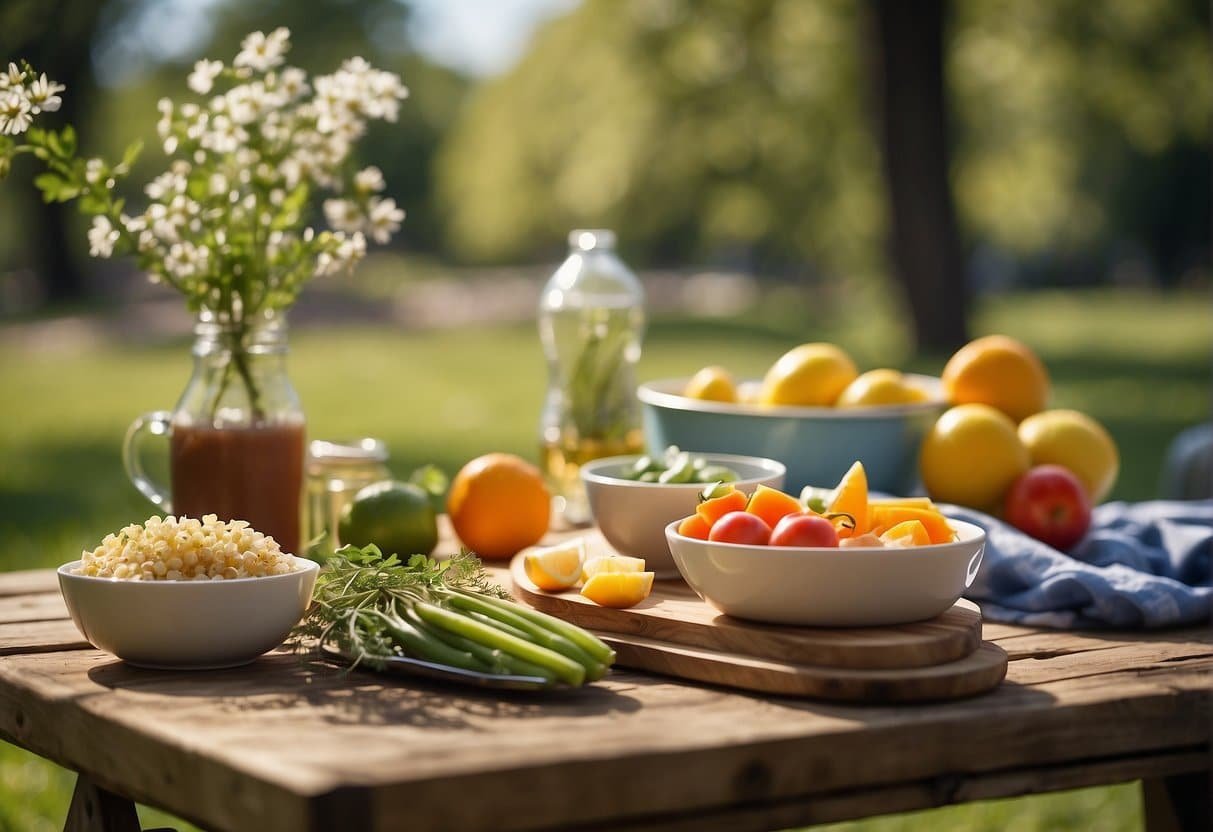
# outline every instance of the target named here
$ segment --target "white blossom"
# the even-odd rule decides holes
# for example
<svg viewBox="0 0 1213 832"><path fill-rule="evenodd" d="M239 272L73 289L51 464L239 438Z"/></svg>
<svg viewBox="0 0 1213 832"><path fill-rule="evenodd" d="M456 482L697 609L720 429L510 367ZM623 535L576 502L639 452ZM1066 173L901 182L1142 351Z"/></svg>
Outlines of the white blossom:
<svg viewBox="0 0 1213 832"><path fill-rule="evenodd" d="M281 64L285 53L289 47L289 29L280 26L268 35L258 31L249 34L242 42L242 48L232 64L237 67L244 67L263 72Z"/></svg>
<svg viewBox="0 0 1213 832"><path fill-rule="evenodd" d="M0 134L16 135L25 132L29 127L32 121L30 102L25 94L24 88L16 87L0 94Z"/></svg>
<svg viewBox="0 0 1213 832"><path fill-rule="evenodd" d="M374 197L370 200L367 215L367 224L370 235L378 244L385 244L390 241L391 237L400 227L405 215L403 210L398 208L394 199Z"/></svg>
<svg viewBox="0 0 1213 832"><path fill-rule="evenodd" d="M101 180L102 176L105 171L105 164L103 160L99 158L91 158L86 161L85 174L86 181L91 184L98 184Z"/></svg>
<svg viewBox="0 0 1213 832"><path fill-rule="evenodd" d="M28 97L33 115L43 112L54 112L59 111L62 101L58 93L66 90L65 86L48 80L46 74L42 73L40 77L34 80L30 85L28 91Z"/></svg>
<svg viewBox="0 0 1213 832"><path fill-rule="evenodd" d="M355 190L365 193L376 193L385 189L385 181L382 172L378 167L371 166L363 169L357 172L354 177L354 184Z"/></svg>
<svg viewBox="0 0 1213 832"><path fill-rule="evenodd" d="M361 230L363 226L363 216L357 204L351 200L339 199L329 199L324 201L323 206L324 213L329 226L335 230L352 233Z"/></svg>
<svg viewBox="0 0 1213 832"><path fill-rule="evenodd" d="M88 239L90 247L90 255L94 257L107 258L112 255L115 243L119 240L120 234L112 225L107 216L101 215L93 217L92 227L88 230Z"/></svg>
<svg viewBox="0 0 1213 832"><path fill-rule="evenodd" d="M221 61L201 59L195 63L193 71L188 77L187 83L189 88L200 95L206 95L212 90L215 80L225 67Z"/></svg>
<svg viewBox="0 0 1213 832"><path fill-rule="evenodd" d="M9 62L6 71L0 72L0 91L11 87L19 87L24 85L25 73L19 68L15 62Z"/></svg>

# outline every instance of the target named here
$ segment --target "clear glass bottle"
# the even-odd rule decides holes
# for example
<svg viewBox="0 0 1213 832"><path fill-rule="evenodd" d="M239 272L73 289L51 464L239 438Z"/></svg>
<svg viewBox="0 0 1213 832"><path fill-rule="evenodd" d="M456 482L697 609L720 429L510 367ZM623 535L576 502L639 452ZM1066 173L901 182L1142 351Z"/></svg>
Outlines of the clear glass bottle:
<svg viewBox="0 0 1213 832"><path fill-rule="evenodd" d="M305 446L305 420L299 399L285 370L288 351L286 326L281 314L264 313L254 320L231 322L203 310L195 327L193 373L174 409L143 414L130 426L124 443L123 458L128 474L138 489L164 512L193 517L214 513L222 520L247 520L253 528L275 538L285 552L299 553ZM140 439L146 433L169 438L169 489L149 478L144 470Z"/></svg>
<svg viewBox="0 0 1213 832"><path fill-rule="evenodd" d="M555 495L564 501L558 507L565 522L576 524L588 522L590 516L579 472L582 464L597 458L637 452L643 447L634 368L640 354L645 323L644 292L640 281L614 253L615 234L608 230L573 230L569 236L570 254L544 287L539 306L539 330L549 367L549 383L541 420L541 461Z"/></svg>

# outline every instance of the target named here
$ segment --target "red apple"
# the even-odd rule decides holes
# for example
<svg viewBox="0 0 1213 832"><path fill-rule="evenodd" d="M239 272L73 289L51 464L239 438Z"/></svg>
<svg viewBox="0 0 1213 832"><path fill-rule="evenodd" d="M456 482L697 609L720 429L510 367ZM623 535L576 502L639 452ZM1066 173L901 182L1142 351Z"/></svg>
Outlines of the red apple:
<svg viewBox="0 0 1213 832"><path fill-rule="evenodd" d="M1032 468L1022 475L1012 484L1005 498L1005 519L1015 527L1035 538L1060 550L1067 551L1086 534L1091 522L1091 503L1082 484L1072 472L1058 465L1041 465Z"/></svg>
<svg viewBox="0 0 1213 832"><path fill-rule="evenodd" d="M836 529L829 520L813 512L799 512L786 515L776 525L770 539L771 546L817 547L839 547L839 539Z"/></svg>
<svg viewBox="0 0 1213 832"><path fill-rule="evenodd" d="M765 545L770 541L771 527L758 516L742 511L733 511L724 515L712 525L709 535L709 541L751 545Z"/></svg>

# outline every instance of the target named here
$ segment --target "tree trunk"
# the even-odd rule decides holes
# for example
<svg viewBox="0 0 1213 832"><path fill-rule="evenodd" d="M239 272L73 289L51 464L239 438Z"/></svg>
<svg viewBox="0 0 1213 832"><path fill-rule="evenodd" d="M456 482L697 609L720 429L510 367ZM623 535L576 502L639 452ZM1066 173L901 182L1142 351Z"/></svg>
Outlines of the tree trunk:
<svg viewBox="0 0 1213 832"><path fill-rule="evenodd" d="M885 173L891 211L889 246L894 270L904 288L914 323L916 347L925 351L950 352L967 341L967 297L962 256L949 180L949 156L943 46L945 0L873 0L874 34L874 80Z"/></svg>

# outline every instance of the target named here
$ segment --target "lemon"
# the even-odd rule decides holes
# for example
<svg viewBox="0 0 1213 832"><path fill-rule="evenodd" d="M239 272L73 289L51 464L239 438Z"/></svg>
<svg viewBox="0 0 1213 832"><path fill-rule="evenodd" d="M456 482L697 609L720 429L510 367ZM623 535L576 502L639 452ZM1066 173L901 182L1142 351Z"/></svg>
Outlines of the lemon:
<svg viewBox="0 0 1213 832"><path fill-rule="evenodd" d="M1017 434L1015 424L1003 413L986 404L965 404L951 408L942 415L924 439L920 453L920 472L924 486L933 499L989 510L997 505L1013 481L1028 469L1030 462L1028 452Z"/></svg>
<svg viewBox="0 0 1213 832"><path fill-rule="evenodd" d="M683 392L686 397L704 400L727 402L738 402L738 395L736 385L730 373L724 368L717 366L710 366L700 369L690 380Z"/></svg>
<svg viewBox="0 0 1213 832"><path fill-rule="evenodd" d="M527 575L533 583L541 589L549 591L557 591L570 588L576 584L581 578L586 548L584 539L578 538L564 543L530 552L524 555L524 567Z"/></svg>
<svg viewBox="0 0 1213 832"><path fill-rule="evenodd" d="M617 608L625 608L633 606L647 598L651 591L654 578L654 572L638 571L640 572L606 572L597 574L590 578L581 591L581 595L602 606Z"/></svg>
<svg viewBox="0 0 1213 832"><path fill-rule="evenodd" d="M645 571L645 559L619 555L607 555L593 558L587 561L583 569L583 577L587 581L596 575L602 573L616 573L639 572Z"/></svg>
<svg viewBox="0 0 1213 832"><path fill-rule="evenodd" d="M906 404L924 401L928 397L924 390L907 382L902 373L892 369L877 369L863 373L843 390L836 403L838 407L862 407Z"/></svg>
<svg viewBox="0 0 1213 832"><path fill-rule="evenodd" d="M1017 422L1045 408L1050 392L1050 382L1046 369L1035 353L1019 341L1003 335L991 335L974 340L957 351L946 364L940 380L951 404L982 403L997 408Z"/></svg>
<svg viewBox="0 0 1213 832"><path fill-rule="evenodd" d="M412 554L430 554L437 544L438 532L435 512L428 493L415 484L389 480L365 486L356 493L352 501L342 509L337 532L340 543L357 546L377 545L384 554L396 554L404 558Z"/></svg>
<svg viewBox="0 0 1213 832"><path fill-rule="evenodd" d="M1081 481L1093 504L1097 504L1106 498L1115 483L1119 467L1119 457L1116 444L1103 426L1089 416L1073 410L1049 410L1030 416L1019 425L1018 434L1028 451L1032 465L1057 464L1070 470Z"/></svg>
<svg viewBox="0 0 1213 832"><path fill-rule="evenodd" d="M837 346L825 343L811 343L801 345L784 354L768 371L763 381L760 402L769 405L829 406L834 404L845 388L857 378L858 372L852 359Z"/></svg>

